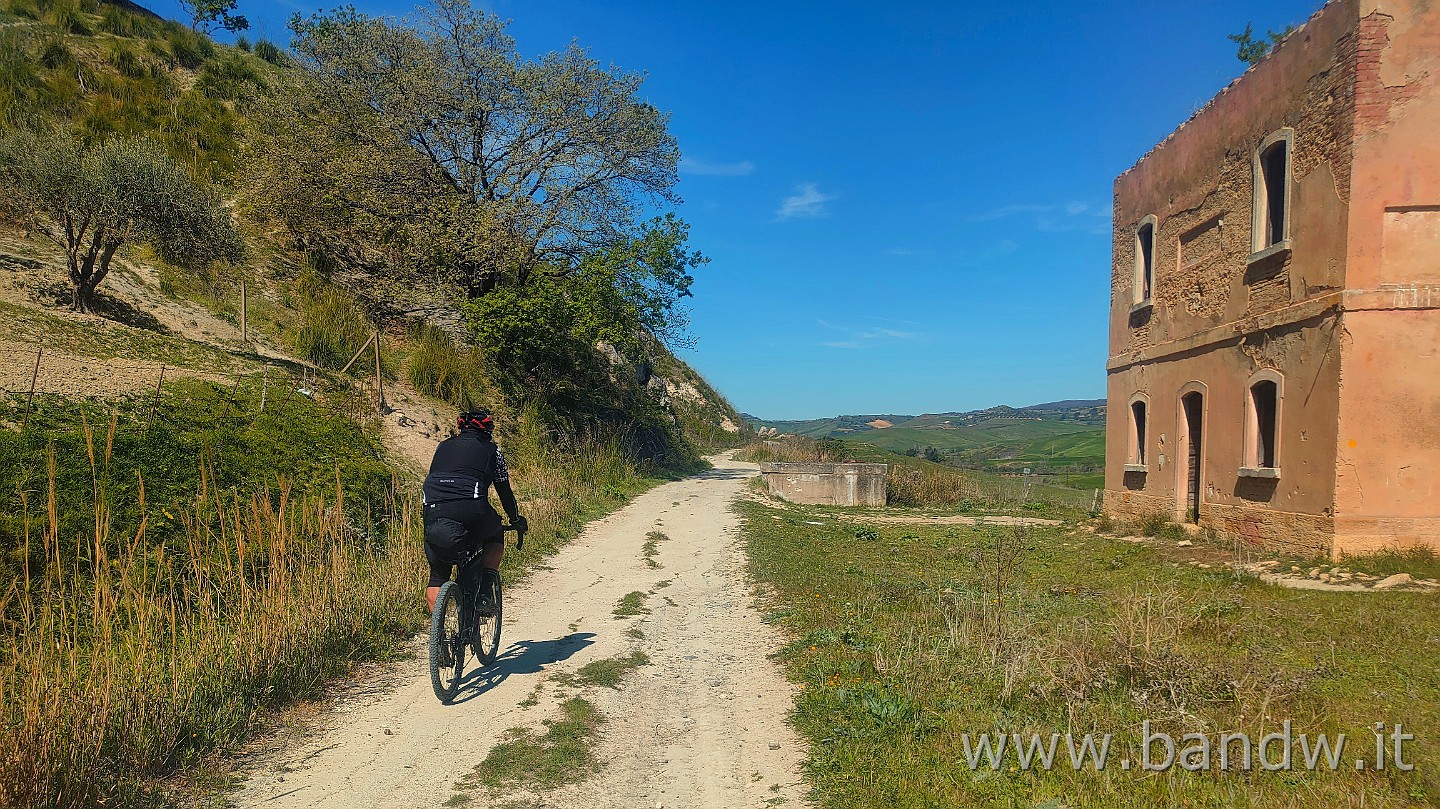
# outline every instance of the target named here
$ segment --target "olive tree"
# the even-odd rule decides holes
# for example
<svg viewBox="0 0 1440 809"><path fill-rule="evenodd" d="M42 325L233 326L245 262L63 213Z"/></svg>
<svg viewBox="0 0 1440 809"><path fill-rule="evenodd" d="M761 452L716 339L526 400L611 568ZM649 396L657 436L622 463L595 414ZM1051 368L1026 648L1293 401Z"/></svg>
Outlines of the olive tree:
<svg viewBox="0 0 1440 809"><path fill-rule="evenodd" d="M239 260L243 245L221 200L163 152L157 144L145 139L116 139L86 148L64 133L42 136L18 131L0 139L0 213L57 244L65 251L74 311L91 311L96 289L109 272L113 258L122 245L132 242L149 243L163 259L186 266L197 266L216 259Z"/></svg>
<svg viewBox="0 0 1440 809"><path fill-rule="evenodd" d="M293 51L304 68L294 97L279 105L281 122L261 139L263 154L257 164L267 205L286 218L304 222L303 236L320 239L335 230L370 242L351 249L403 249L416 263L446 266L473 298L508 282L527 284L537 272L557 277L574 273L593 253L617 248L643 236L644 212L654 204L675 202L679 149L667 126L667 116L638 96L643 76L600 65L576 45L533 61L522 58L499 17L471 8L466 0L440 0L409 19L374 18L349 9L292 21Z"/></svg>

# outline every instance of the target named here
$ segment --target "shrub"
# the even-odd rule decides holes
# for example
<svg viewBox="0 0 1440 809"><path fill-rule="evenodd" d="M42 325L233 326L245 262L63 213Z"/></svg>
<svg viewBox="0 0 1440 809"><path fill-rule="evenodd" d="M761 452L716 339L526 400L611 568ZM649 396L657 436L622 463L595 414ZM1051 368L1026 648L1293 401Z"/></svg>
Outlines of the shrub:
<svg viewBox="0 0 1440 809"><path fill-rule="evenodd" d="M255 55L269 63L279 66L285 64L287 60L284 54L277 46L265 39L260 39L255 43L253 51Z"/></svg>
<svg viewBox="0 0 1440 809"><path fill-rule="evenodd" d="M249 39L242 35L237 37L235 43L235 47L242 51L249 52L251 49Z"/></svg>
<svg viewBox="0 0 1440 809"><path fill-rule="evenodd" d="M108 57L108 62L123 76L133 79L138 79L148 77L150 73L149 66L145 63L131 46L122 42L117 42L111 47Z"/></svg>
<svg viewBox="0 0 1440 809"><path fill-rule="evenodd" d="M352 297L315 276L302 280L301 324L295 338L295 349L301 357L323 367L338 369L342 367L361 346L374 329L365 313Z"/></svg>
<svg viewBox="0 0 1440 809"><path fill-rule="evenodd" d="M177 64L188 69L197 69L208 59L214 56L215 52L214 46L209 39L181 26L176 26L167 32L165 39L171 54Z"/></svg>
<svg viewBox="0 0 1440 809"><path fill-rule="evenodd" d="M477 353L457 346L451 337L441 329L427 324L417 329L415 347L407 362L407 378L418 391L466 409L481 406L481 362Z"/></svg>
<svg viewBox="0 0 1440 809"><path fill-rule="evenodd" d="M237 53L232 52L222 60L207 62L201 72L196 84L196 89L209 98L227 101L239 100L251 89L264 89L265 85L261 76L248 58Z"/></svg>
<svg viewBox="0 0 1440 809"><path fill-rule="evenodd" d="M77 64L74 55L59 37L47 42L40 56L39 61L42 66L54 70L72 68Z"/></svg>
<svg viewBox="0 0 1440 809"><path fill-rule="evenodd" d="M86 24L78 4L73 0L62 0L51 5L46 16L49 23L63 32L87 37L93 33Z"/></svg>

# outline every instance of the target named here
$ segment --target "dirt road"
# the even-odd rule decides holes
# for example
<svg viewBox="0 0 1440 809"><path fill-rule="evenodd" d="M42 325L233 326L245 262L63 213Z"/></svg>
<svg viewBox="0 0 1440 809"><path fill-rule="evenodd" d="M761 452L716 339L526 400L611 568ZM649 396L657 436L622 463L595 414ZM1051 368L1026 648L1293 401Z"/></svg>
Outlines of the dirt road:
<svg viewBox="0 0 1440 809"><path fill-rule="evenodd" d="M753 609L731 504L755 467L717 455L713 471L648 491L619 512L596 522L521 588L507 590L501 659L466 687L454 706L437 702L419 657L379 670L360 693L336 709L324 734L268 756L232 801L241 807L434 807L455 795L454 785L476 766L508 728L525 727L544 732L543 720L559 717L562 698L576 693L556 680L592 661L642 650L652 663L636 670L615 690L592 686L583 692L606 717L597 751L602 767L583 783L542 794L524 792L502 796L474 793L466 806L631 807L749 807L805 805L798 767L805 752L784 719L792 704L792 688L768 657L780 640ZM648 615L619 619L612 614L621 598L632 591L647 593ZM656 543L658 570L647 563L643 547L649 531L662 531L670 539Z"/></svg>

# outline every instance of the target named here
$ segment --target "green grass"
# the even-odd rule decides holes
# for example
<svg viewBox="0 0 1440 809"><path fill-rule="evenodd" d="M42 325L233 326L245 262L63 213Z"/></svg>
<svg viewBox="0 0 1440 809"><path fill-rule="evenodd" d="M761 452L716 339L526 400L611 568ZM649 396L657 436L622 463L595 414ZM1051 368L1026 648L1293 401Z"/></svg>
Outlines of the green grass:
<svg viewBox="0 0 1440 809"><path fill-rule="evenodd" d="M778 656L801 689L794 720L811 745L807 774L820 807L1260 807L1407 806L1440 802L1440 754L1430 740L1440 736L1440 674L1432 663L1440 649L1440 598L1415 592L1359 595L1281 589L1226 570L1174 566L1160 550L1059 528L1033 529L1018 536L1011 529L876 525L877 542L854 542L854 523L809 525L828 511L740 504L753 574L774 592L768 619L783 626L793 640ZM1025 733L1112 732L1115 746L1138 760L1139 729L1144 718L1171 734L1241 730L1257 740L1291 718L1297 732L1348 732L1357 748L1338 772L1163 772L1072 770L1066 757L1053 771L983 768L973 773L965 763L961 734L1000 731ZM1418 739L1405 749L1417 769L1355 772L1352 759L1373 755L1373 722L1401 723Z"/></svg>
<svg viewBox="0 0 1440 809"><path fill-rule="evenodd" d="M643 651L635 651L627 656L620 656L593 661L580 668L575 681L582 686L595 686L617 688L626 675L651 661Z"/></svg>
<svg viewBox="0 0 1440 809"><path fill-rule="evenodd" d="M647 538L642 547L642 554L648 567L652 569L658 569L663 566L656 559L658 556L658 543L664 541L668 541L669 537L661 531L652 531L647 533Z"/></svg>
<svg viewBox="0 0 1440 809"><path fill-rule="evenodd" d="M0 577L11 583L0 597L0 773L6 800L18 806L156 806L177 776L203 792L214 771L206 763L227 756L265 713L295 700L313 698L358 660L386 657L423 625L424 610L414 575L423 563L417 529L374 440L354 424L305 399L259 412L257 389L224 390L205 383L181 381L167 392L152 413L150 398L104 402L38 397L25 430L0 429ZM0 396L0 422L17 422L23 400Z"/></svg>
<svg viewBox="0 0 1440 809"><path fill-rule="evenodd" d="M133 359L152 365L163 364L222 374L259 369L259 363L237 356L217 347L191 341L182 337L150 329L127 326L120 323L79 321L43 310L0 301L0 337L17 342L43 344L46 348L98 359Z"/></svg>
<svg viewBox="0 0 1440 809"><path fill-rule="evenodd" d="M562 704L562 718L548 721L544 734L537 734L528 728L514 728L506 732L505 737L467 777L456 785L457 792L485 787L492 790L510 790L527 788L547 790L584 781L598 766L594 747L603 718L591 702L575 696Z"/></svg>
<svg viewBox="0 0 1440 809"><path fill-rule="evenodd" d="M867 443L899 453L932 445L952 462L994 470L1017 470L1024 467L1051 472L1087 472L1102 468L1104 461L1104 427L1069 421L996 419L950 429L897 427L881 430L872 430L845 436L848 441Z"/></svg>
<svg viewBox="0 0 1440 809"><path fill-rule="evenodd" d="M621 598L612 612L617 618L621 618L647 614L651 612L645 605L646 594L640 591L632 591Z"/></svg>

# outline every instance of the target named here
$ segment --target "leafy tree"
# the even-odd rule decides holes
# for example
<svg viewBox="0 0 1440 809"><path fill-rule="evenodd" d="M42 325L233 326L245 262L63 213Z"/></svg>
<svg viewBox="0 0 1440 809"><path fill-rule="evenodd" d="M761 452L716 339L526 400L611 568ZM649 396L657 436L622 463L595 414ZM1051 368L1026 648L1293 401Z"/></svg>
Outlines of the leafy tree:
<svg viewBox="0 0 1440 809"><path fill-rule="evenodd" d="M150 140L117 138L86 149L66 133L44 137L17 131L0 140L0 213L48 238L65 250L75 311L91 311L96 288L108 274L114 255L125 242L149 242L164 259L192 267L218 259L239 260L243 246L220 199L200 184Z"/></svg>
<svg viewBox="0 0 1440 809"><path fill-rule="evenodd" d="M1226 37L1237 45L1237 58L1249 65L1254 65L1266 56L1278 43L1295 30L1296 26L1291 25L1281 32L1275 32L1267 29L1268 40L1255 38L1253 34L1253 23L1247 22L1246 28L1242 33L1229 35Z"/></svg>
<svg viewBox="0 0 1440 809"><path fill-rule="evenodd" d="M282 216L299 215L306 238L321 239L336 225L342 247L358 253L379 252L430 267L444 267L472 298L508 283L526 284L537 274L559 277L576 273L597 253L623 249L645 236L642 213L654 203L674 202L679 148L666 128L668 117L637 96L643 76L601 66L576 45L533 61L522 58L499 17L472 9L466 0L441 0L409 21L371 18L350 9L291 21L294 52L306 70L294 96L280 105L287 121L261 143L271 169L262 172L269 202ZM286 170L295 176L280 192L269 180ZM287 193L299 185L300 197Z"/></svg>
<svg viewBox="0 0 1440 809"><path fill-rule="evenodd" d="M944 461L938 450L935 447L927 445L923 451L923 458L926 460L938 463Z"/></svg>
<svg viewBox="0 0 1440 809"><path fill-rule="evenodd" d="M191 16L191 26L193 30L209 34L222 29L233 33L249 29L249 24L245 17L233 14L237 7L237 0L180 0L181 7Z"/></svg>

